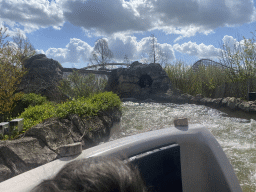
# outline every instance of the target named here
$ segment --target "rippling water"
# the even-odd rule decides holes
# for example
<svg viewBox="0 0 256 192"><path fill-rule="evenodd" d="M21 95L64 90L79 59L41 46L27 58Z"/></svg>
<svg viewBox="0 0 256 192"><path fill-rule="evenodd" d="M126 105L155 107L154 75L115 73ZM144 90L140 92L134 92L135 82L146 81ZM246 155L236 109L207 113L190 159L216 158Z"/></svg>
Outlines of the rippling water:
<svg viewBox="0 0 256 192"><path fill-rule="evenodd" d="M219 142L234 168L241 185L243 192L256 192L256 121L251 119L252 120L230 117L227 114L215 109L204 106L189 104L183 104L183 105L168 103L145 103L123 102L123 113L121 121L119 125L113 128L110 140L115 140L115 139L148 131L165 128L172 126L174 126L173 121L175 117L187 117L190 124L205 124L218 141Z"/></svg>

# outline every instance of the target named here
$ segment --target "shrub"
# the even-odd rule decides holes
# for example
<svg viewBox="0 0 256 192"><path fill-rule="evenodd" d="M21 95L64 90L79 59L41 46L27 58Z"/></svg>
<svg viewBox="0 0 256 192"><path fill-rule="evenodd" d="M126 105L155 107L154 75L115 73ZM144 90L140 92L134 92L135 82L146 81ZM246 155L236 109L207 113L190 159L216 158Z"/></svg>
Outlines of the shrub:
<svg viewBox="0 0 256 192"><path fill-rule="evenodd" d="M16 103L16 107L13 109L12 114L13 117L19 116L23 111L24 113L25 108L28 108L30 106L42 105L43 103L47 102L47 101L46 97L39 95L41 94L30 93L28 94L23 94L22 98Z"/></svg>
<svg viewBox="0 0 256 192"><path fill-rule="evenodd" d="M44 96L39 95L41 94L30 93L28 94L24 94L21 100L24 105L28 106L33 105L31 106L41 105L46 102L47 102L47 98Z"/></svg>
<svg viewBox="0 0 256 192"><path fill-rule="evenodd" d="M25 109L25 111L18 118L24 118L24 127L22 132L26 131L33 126L38 124L49 118L53 117L64 118L71 114L77 114L82 117L85 116L92 116L97 115L99 111L104 111L109 109L113 109L114 107L121 108L121 101L119 97L115 94L111 92L106 92L102 93L96 94L88 98L80 97L78 99L59 104L54 104L50 102L43 103L42 105L32 106L32 105Z"/></svg>
<svg viewBox="0 0 256 192"><path fill-rule="evenodd" d="M66 95L67 95L72 98L77 99L80 97L88 97L94 94L101 92L103 92L107 82L105 79L98 79L94 74L90 74L86 76L81 75L79 72L75 71L72 71L74 72L70 75L69 75L67 79L64 79L60 81L60 86L58 87L61 92Z"/></svg>
<svg viewBox="0 0 256 192"><path fill-rule="evenodd" d="M107 110L112 109L116 107L120 108L121 106L121 101L119 97L115 94L112 92L104 92L95 95L89 98L89 102L96 105L97 106L99 110Z"/></svg>
<svg viewBox="0 0 256 192"><path fill-rule="evenodd" d="M24 132L33 126L37 124L42 122L47 119L55 116L55 108L53 104L49 102L48 102L41 105L34 106L30 106L27 108L25 110L20 116L19 118L24 118L24 125L23 132Z"/></svg>
<svg viewBox="0 0 256 192"><path fill-rule="evenodd" d="M70 114L77 114L80 116L86 115L90 116L94 116L97 115L98 109L94 104L87 102L89 101L83 98L79 98L79 99L67 102L62 104L58 104L56 108L56 116L59 118L65 118Z"/></svg>

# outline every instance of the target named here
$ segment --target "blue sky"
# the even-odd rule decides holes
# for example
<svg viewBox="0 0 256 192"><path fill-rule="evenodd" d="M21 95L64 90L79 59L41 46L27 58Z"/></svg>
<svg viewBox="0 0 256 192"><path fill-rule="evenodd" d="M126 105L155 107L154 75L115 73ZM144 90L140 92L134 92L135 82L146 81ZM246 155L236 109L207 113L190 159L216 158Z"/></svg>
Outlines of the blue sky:
<svg viewBox="0 0 256 192"><path fill-rule="evenodd" d="M202 58L208 58L218 61L220 50L220 44L225 43L236 43L244 38L252 38L251 32L256 31L256 15L255 2L252 0L129 0L49 0L0 0L0 27L6 26L11 37L19 30L26 37L27 37L38 53L43 53L49 58L55 59L61 63L63 67L74 67L79 68L86 67L90 62L90 57L96 40L104 37L107 41L110 49L114 55L113 62L123 62L125 53L131 61L151 62L147 55L150 48L150 35L154 33L158 46L168 57L169 64L180 59L189 65Z"/></svg>

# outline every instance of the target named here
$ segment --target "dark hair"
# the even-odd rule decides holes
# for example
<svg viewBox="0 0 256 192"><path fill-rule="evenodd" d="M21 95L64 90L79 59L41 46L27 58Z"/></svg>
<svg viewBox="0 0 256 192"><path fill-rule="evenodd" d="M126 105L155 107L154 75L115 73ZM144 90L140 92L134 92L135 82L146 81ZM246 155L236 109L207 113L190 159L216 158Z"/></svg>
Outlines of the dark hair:
<svg viewBox="0 0 256 192"><path fill-rule="evenodd" d="M87 159L75 160L65 165L57 174L53 179L45 180L33 189L33 192L63 192L61 191L70 192L134 192L146 192L147 189L140 175L139 170L127 162L125 162L117 158L101 157L92 157Z"/></svg>

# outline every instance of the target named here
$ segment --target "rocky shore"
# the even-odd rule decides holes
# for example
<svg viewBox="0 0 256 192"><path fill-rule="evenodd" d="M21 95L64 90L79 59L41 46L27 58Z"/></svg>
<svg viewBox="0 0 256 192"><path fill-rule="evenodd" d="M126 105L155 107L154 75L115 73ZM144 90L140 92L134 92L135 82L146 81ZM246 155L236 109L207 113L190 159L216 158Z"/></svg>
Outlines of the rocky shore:
<svg viewBox="0 0 256 192"><path fill-rule="evenodd" d="M112 127L114 122L120 121L121 117L121 111L114 109L110 111L101 112L98 116L81 118L77 115L70 115L67 119L50 118L30 129L18 139L14 140L0 141L0 182L22 173L62 157L60 151L62 147L79 142L82 142L82 149L86 149L97 145L101 142L109 139L111 127Z"/></svg>
<svg viewBox="0 0 256 192"><path fill-rule="evenodd" d="M240 99L234 97L218 98L207 98L200 95L193 96L188 94L179 94L179 93L169 90L165 93L155 94L151 95L148 99L141 101L138 100L134 98L123 98L122 101L144 102L167 102L181 104L186 104L184 103L203 105L218 109L221 108L226 108L232 111L241 111L252 114L256 113L256 101L244 101Z"/></svg>

